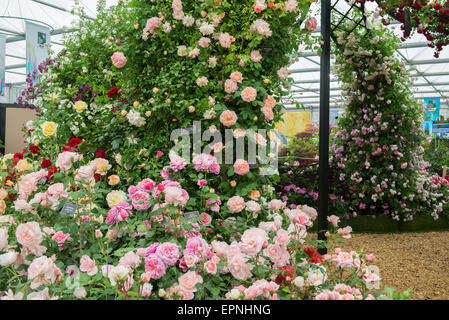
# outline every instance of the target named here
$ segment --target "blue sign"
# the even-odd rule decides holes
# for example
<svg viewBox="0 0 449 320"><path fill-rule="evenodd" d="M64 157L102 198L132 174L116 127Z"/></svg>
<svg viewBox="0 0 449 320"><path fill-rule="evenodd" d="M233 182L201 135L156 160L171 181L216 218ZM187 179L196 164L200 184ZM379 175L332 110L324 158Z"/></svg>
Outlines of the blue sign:
<svg viewBox="0 0 449 320"><path fill-rule="evenodd" d="M433 122L431 121L423 121L424 131L424 132L428 134L432 134L433 130Z"/></svg>
<svg viewBox="0 0 449 320"><path fill-rule="evenodd" d="M432 133L436 135L441 139L449 139L449 122L445 122L447 123L433 123L432 128Z"/></svg>
<svg viewBox="0 0 449 320"><path fill-rule="evenodd" d="M426 104L426 110L425 114L424 121L434 121L439 120L440 114L440 97L428 97L423 99Z"/></svg>

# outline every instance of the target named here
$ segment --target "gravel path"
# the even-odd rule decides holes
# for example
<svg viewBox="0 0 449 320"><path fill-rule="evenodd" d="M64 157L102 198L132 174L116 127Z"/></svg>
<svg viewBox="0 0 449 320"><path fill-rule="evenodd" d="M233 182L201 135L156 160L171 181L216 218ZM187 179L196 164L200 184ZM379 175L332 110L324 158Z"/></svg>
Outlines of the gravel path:
<svg viewBox="0 0 449 320"><path fill-rule="evenodd" d="M385 287L391 287L403 291L413 287L411 299L418 300L449 300L449 232L430 232L424 233L382 234L353 234L351 239L346 240L344 244L339 246L346 251L351 249L358 251L364 248L364 252L374 254L376 259L373 263L380 268L381 284L381 289Z"/></svg>

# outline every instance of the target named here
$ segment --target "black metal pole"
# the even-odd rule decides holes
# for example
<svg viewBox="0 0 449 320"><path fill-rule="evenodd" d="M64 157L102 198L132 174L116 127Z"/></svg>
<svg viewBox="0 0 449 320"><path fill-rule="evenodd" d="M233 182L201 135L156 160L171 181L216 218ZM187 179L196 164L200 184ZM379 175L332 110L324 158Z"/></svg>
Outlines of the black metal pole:
<svg viewBox="0 0 449 320"><path fill-rule="evenodd" d="M326 240L325 231L328 225L327 221L329 192L328 184L329 166L329 113L330 91L330 43L331 25L330 21L331 15L331 0L321 0L321 20L322 48L320 70L320 115L319 138L319 195L318 218L318 240ZM324 248L319 249L320 254L324 254L328 251Z"/></svg>

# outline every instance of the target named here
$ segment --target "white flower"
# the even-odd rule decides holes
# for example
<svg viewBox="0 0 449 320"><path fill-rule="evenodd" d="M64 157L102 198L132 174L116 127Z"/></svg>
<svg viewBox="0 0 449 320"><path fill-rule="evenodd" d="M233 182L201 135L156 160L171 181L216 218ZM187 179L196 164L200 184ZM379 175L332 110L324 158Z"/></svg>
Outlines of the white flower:
<svg viewBox="0 0 449 320"><path fill-rule="evenodd" d="M77 287L74 291L74 296L80 299L80 298L84 298L87 294L86 289L83 287Z"/></svg>
<svg viewBox="0 0 449 320"><path fill-rule="evenodd" d="M0 266L7 266L15 262L18 256L18 253L16 252L6 252L8 253L2 254L0 256Z"/></svg>
<svg viewBox="0 0 449 320"><path fill-rule="evenodd" d="M118 282L122 282L126 280L128 278L129 270L127 267L119 265L113 268L112 269L109 273L109 275L108 273L109 279L112 285L116 285Z"/></svg>
<svg viewBox="0 0 449 320"><path fill-rule="evenodd" d="M114 190L107 194L106 199L107 202L109 207L112 208L121 202L126 202L127 198L127 196L125 192L121 190Z"/></svg>
<svg viewBox="0 0 449 320"><path fill-rule="evenodd" d="M295 278L294 281L294 285L299 288L302 288L304 285L304 278L300 276L299 276Z"/></svg>
<svg viewBox="0 0 449 320"><path fill-rule="evenodd" d="M324 267L322 267L324 270L318 269L312 270L310 269L307 274L307 280L309 280L313 286L318 286L322 284L326 281L327 277L326 273Z"/></svg>
<svg viewBox="0 0 449 320"><path fill-rule="evenodd" d="M130 110L128 114L126 116L130 124L131 124L137 127L142 127L146 122L145 118L141 117L140 113L136 111L132 110Z"/></svg>
<svg viewBox="0 0 449 320"><path fill-rule="evenodd" d="M203 35L210 35L214 33L214 26L210 24L206 23L205 23L204 24L203 23L199 29L200 31Z"/></svg>

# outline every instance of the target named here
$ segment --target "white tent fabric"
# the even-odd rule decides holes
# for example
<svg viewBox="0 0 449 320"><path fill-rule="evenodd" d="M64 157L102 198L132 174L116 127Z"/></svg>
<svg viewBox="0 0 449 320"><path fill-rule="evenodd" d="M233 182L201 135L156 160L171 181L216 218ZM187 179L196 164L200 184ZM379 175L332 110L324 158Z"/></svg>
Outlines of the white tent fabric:
<svg viewBox="0 0 449 320"><path fill-rule="evenodd" d="M0 33L7 34L6 62L7 66L6 82L13 86L22 86L25 79L25 24L23 20L16 18L24 18L38 20L49 25L55 30L51 38L53 51L57 52L62 49L62 32L71 28L77 17L70 12L74 5L78 3L85 8L85 13L95 18L96 12L97 0L0 0ZM449 100L449 47L442 51L439 60L433 57L434 50L427 47L427 41L423 36L416 34L403 44L397 55L408 62L410 66L417 69L411 73L416 77L414 90L417 98L430 97L441 97L442 108L447 107ZM319 57L315 52L301 51L299 60L290 66L295 83L291 89L295 101L313 110L319 107ZM331 109L342 108L339 86L339 82L333 81L331 85ZM339 0L336 8L341 12L346 12L349 7L345 1ZM314 2L311 10L320 22L319 2ZM397 24L391 26L399 37L401 32ZM376 5L368 2L367 8L373 12ZM118 0L107 0L107 6L116 4ZM314 31L318 34L319 30Z"/></svg>

